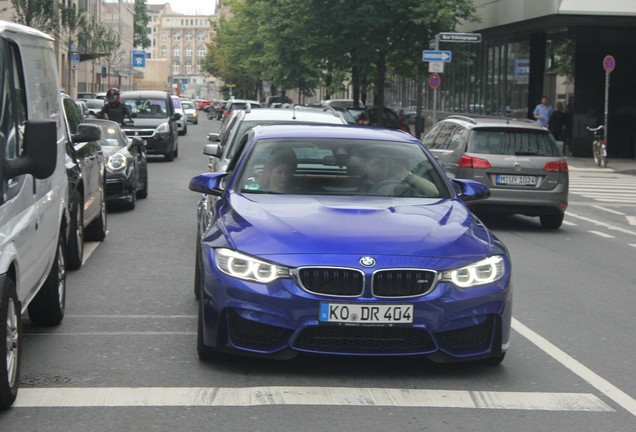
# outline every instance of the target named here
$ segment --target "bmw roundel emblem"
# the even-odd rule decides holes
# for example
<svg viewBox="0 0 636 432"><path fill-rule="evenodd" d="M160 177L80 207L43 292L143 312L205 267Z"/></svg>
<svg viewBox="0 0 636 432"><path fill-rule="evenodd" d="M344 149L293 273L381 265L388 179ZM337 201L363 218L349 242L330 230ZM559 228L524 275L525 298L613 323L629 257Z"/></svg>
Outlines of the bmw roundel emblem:
<svg viewBox="0 0 636 432"><path fill-rule="evenodd" d="M373 258L368 256L367 256L360 258L360 260L359 261L361 265L365 267L371 267L375 266L376 262L377 261Z"/></svg>

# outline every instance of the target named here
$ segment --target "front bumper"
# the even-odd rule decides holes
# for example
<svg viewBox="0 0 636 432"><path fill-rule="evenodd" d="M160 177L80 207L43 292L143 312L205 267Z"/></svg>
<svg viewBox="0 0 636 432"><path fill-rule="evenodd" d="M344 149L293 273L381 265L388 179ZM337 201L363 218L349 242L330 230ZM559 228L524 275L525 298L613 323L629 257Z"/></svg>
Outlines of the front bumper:
<svg viewBox="0 0 636 432"><path fill-rule="evenodd" d="M131 204L134 200L134 195L136 192L134 189L134 180L131 173L115 173L107 172L106 179L106 199L107 203L118 204Z"/></svg>
<svg viewBox="0 0 636 432"><path fill-rule="evenodd" d="M462 291L449 283L440 283L426 295L406 298L377 298L367 294L370 290L365 287L365 294L354 299L313 294L305 291L292 279L282 279L266 285L241 281L221 273L209 260L203 260L204 288L202 294L203 340L205 345L217 350L252 355L289 358L301 353L318 354L375 356L426 356L435 361L451 361L474 360L499 355L506 350L509 342L512 302L510 273L496 283ZM379 304L413 304L413 324L397 325L324 324L319 321L320 304L324 302ZM204 248L202 256L207 256Z"/></svg>

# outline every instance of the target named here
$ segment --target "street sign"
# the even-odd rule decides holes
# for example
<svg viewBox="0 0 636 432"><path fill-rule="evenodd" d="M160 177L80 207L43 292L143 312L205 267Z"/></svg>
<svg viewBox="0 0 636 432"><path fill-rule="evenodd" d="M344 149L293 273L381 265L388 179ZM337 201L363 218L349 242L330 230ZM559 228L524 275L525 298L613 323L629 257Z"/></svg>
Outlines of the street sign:
<svg viewBox="0 0 636 432"><path fill-rule="evenodd" d="M614 69L616 65L616 62L614 57L610 55L606 55L603 61L603 65L604 69L607 73L611 73Z"/></svg>
<svg viewBox="0 0 636 432"><path fill-rule="evenodd" d="M79 63L80 59L80 57L78 53L71 53L70 58L71 63Z"/></svg>
<svg viewBox="0 0 636 432"><path fill-rule="evenodd" d="M444 71L444 64L446 63L442 62L432 61L433 62L428 62L429 66L428 71L430 73L443 73Z"/></svg>
<svg viewBox="0 0 636 432"><path fill-rule="evenodd" d="M143 50L132 50L132 66L135 67L145 67L146 52Z"/></svg>
<svg viewBox="0 0 636 432"><path fill-rule="evenodd" d="M426 62L438 61L439 62L450 62L452 57L451 51L423 50L423 61Z"/></svg>
<svg viewBox="0 0 636 432"><path fill-rule="evenodd" d="M439 33L437 37L439 41L444 42L452 42L475 43L481 43L481 34L477 33L461 33L445 32L443 33Z"/></svg>
<svg viewBox="0 0 636 432"><path fill-rule="evenodd" d="M435 73L434 73L429 76L428 81L429 85L432 89L436 89L440 86L441 82L441 78L439 74Z"/></svg>

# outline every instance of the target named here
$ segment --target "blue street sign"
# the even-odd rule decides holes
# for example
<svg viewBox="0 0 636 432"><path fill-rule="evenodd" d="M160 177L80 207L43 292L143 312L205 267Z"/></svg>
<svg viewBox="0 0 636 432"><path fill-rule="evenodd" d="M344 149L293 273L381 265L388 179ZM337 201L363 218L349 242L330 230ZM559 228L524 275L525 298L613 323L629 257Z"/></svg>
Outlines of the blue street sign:
<svg viewBox="0 0 636 432"><path fill-rule="evenodd" d="M71 63L78 63L80 61L80 57L78 53L71 53L70 58Z"/></svg>
<svg viewBox="0 0 636 432"><path fill-rule="evenodd" d="M145 67L146 52L143 50L132 50L132 66L135 67Z"/></svg>
<svg viewBox="0 0 636 432"><path fill-rule="evenodd" d="M423 53L423 58L422 58L424 62L451 62L452 55L451 51L424 50Z"/></svg>

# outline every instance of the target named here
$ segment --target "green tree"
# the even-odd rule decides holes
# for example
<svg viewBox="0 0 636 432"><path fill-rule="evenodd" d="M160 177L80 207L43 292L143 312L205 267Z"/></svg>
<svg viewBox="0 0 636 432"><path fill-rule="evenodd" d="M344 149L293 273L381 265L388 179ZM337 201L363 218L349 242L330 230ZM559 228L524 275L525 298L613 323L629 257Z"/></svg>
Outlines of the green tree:
<svg viewBox="0 0 636 432"><path fill-rule="evenodd" d="M66 6L60 4L59 8L61 21L60 32L60 39L63 40L70 53L72 45L77 47L78 41L78 37L80 33L84 28L86 24L86 18L80 13L78 13L76 5L72 3ZM70 54L68 58L69 66L67 69L66 83L66 87L70 92L71 85L71 81Z"/></svg>
<svg viewBox="0 0 636 432"><path fill-rule="evenodd" d="M40 30L47 33L53 33L58 25L57 3L53 0L11 0L15 13L15 21L20 24L26 25Z"/></svg>
<svg viewBox="0 0 636 432"><path fill-rule="evenodd" d="M134 34L134 46L139 46L143 48L150 46L151 42L148 36L148 24L149 18L147 13L148 11L146 0L135 0Z"/></svg>

